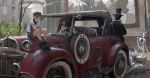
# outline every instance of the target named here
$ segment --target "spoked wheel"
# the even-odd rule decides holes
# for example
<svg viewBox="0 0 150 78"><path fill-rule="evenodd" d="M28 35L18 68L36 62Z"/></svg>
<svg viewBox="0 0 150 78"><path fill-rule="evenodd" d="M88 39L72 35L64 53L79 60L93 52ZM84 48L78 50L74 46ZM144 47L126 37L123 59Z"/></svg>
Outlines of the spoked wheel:
<svg viewBox="0 0 150 78"><path fill-rule="evenodd" d="M71 51L75 57L77 62L80 64L85 64L83 63L87 62L88 59L90 55L90 43L88 37L84 34L76 34L72 37L71 42L70 46L71 44L70 49Z"/></svg>
<svg viewBox="0 0 150 78"><path fill-rule="evenodd" d="M117 56L113 67L113 71L110 75L111 78L123 78L125 75L127 68L127 58L126 53L122 50L119 51Z"/></svg>
<svg viewBox="0 0 150 78"><path fill-rule="evenodd" d="M46 78L72 78L72 72L70 67L67 63L60 61L53 63L50 67L46 76Z"/></svg>

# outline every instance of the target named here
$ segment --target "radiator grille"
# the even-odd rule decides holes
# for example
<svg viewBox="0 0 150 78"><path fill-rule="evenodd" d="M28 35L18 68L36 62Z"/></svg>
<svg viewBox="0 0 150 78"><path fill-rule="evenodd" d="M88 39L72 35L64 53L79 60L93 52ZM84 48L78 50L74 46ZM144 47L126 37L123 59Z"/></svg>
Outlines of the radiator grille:
<svg viewBox="0 0 150 78"><path fill-rule="evenodd" d="M17 43L14 39L10 38L5 38L2 42L2 46L4 47L8 47L16 49L18 48Z"/></svg>
<svg viewBox="0 0 150 78"><path fill-rule="evenodd" d="M2 52L4 53L0 52L0 77L11 77L12 78L13 77L14 78L15 76L16 78L19 72L15 73L17 72L14 72L15 68L13 67L13 63L19 63L23 58L23 56L22 55L18 55L14 54L15 55L11 54L7 54L7 51L6 53ZM12 50L12 52L13 52L13 51Z"/></svg>

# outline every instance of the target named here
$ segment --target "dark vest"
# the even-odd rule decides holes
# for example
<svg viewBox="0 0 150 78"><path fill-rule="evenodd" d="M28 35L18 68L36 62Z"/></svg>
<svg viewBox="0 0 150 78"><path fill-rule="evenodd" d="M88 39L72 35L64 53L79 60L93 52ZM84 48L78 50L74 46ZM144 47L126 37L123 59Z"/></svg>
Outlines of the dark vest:
<svg viewBox="0 0 150 78"><path fill-rule="evenodd" d="M30 22L30 27L31 31L29 32L27 32L27 36L30 41L35 41L33 40L37 37L34 37L33 33L34 31L33 26Z"/></svg>

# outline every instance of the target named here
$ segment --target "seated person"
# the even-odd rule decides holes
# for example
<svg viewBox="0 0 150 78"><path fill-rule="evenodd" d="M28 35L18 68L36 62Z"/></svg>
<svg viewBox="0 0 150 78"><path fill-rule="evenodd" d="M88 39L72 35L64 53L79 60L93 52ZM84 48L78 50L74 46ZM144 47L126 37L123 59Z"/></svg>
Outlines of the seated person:
<svg viewBox="0 0 150 78"><path fill-rule="evenodd" d="M63 33L70 32L70 30L69 30L71 26L72 20L71 21L72 17L66 16L65 16L61 18L59 24L57 31L57 33Z"/></svg>
<svg viewBox="0 0 150 78"><path fill-rule="evenodd" d="M27 27L27 35L29 40L34 41L35 38L38 38L40 40L42 39L38 36L43 35L45 37L48 33L49 32L45 29L42 29L41 25L40 25L42 17L42 14L40 12L37 12L33 13L33 18L32 22L29 23ZM39 35L39 33L40 33L40 34ZM37 34L38 34L38 35L37 36Z"/></svg>
<svg viewBox="0 0 150 78"><path fill-rule="evenodd" d="M69 31L69 27L66 26L65 22L63 22L63 23L60 30L61 33L68 32Z"/></svg>
<svg viewBox="0 0 150 78"><path fill-rule="evenodd" d="M40 26L40 22L42 18L42 14L40 12L37 12L33 13L33 22L29 23L28 27L27 28L27 35L29 40L32 41L36 41L34 40L39 39L40 40L39 47L44 50L47 51L51 50L50 49L49 46L45 40L46 40L46 35L48 35L48 33L46 29L42 29L41 24Z"/></svg>

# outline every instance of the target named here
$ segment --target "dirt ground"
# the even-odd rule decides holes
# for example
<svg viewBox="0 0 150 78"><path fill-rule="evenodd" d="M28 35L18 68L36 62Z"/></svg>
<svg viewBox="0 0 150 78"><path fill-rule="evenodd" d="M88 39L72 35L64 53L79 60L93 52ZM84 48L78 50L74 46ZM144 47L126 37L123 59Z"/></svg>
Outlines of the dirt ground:
<svg viewBox="0 0 150 78"><path fill-rule="evenodd" d="M150 54L146 54L147 58L147 59L146 63L145 63L143 68L137 69L127 74L126 74L124 78L150 78ZM108 78L110 77L106 77L104 78Z"/></svg>
<svg viewBox="0 0 150 78"><path fill-rule="evenodd" d="M125 76L125 78L150 78L150 54L146 54L147 58L147 59L146 63L145 63L143 68L135 70Z"/></svg>
<svg viewBox="0 0 150 78"><path fill-rule="evenodd" d="M150 78L150 61L146 61L148 62L144 65L144 68L138 69L133 71L125 76L125 78Z"/></svg>

